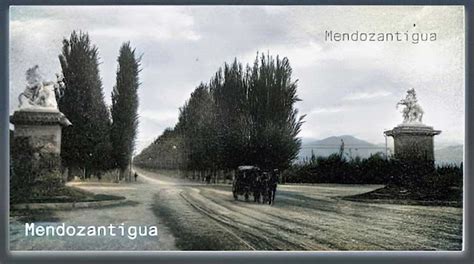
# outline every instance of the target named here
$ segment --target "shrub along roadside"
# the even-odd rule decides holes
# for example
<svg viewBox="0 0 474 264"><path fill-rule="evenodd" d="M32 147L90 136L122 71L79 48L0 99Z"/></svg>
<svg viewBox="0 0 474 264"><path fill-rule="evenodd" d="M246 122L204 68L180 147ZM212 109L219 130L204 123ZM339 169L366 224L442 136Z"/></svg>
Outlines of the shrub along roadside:
<svg viewBox="0 0 474 264"><path fill-rule="evenodd" d="M348 160L344 157L338 154L334 154L327 157L323 157L313 158L305 162L299 164L295 164L287 170L283 171L282 181L289 183L330 183L353 184L381 184L402 187L409 189L429 190L438 192L452 188L461 188L463 183L463 170L462 163L460 166L454 165L433 166L431 162L404 162L394 159L386 159L380 154L375 154L366 159L356 158Z"/></svg>

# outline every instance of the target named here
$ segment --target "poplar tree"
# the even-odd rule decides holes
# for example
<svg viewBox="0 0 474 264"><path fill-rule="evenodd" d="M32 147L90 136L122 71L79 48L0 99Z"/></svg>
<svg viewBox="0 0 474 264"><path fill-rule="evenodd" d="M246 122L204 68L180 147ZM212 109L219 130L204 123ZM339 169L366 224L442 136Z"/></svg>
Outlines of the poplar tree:
<svg viewBox="0 0 474 264"><path fill-rule="evenodd" d="M214 103L207 85L201 83L192 93L189 100L180 109L180 113L177 130L182 136L184 140L184 148L186 157L186 169L196 171L215 170L217 166L216 151L217 140L215 132L215 120Z"/></svg>
<svg viewBox="0 0 474 264"><path fill-rule="evenodd" d="M110 167L110 115L104 100L103 88L98 66L99 64L99 56L97 47L91 44L88 33L72 31L69 39L63 39L62 53L59 55L59 59L66 86L63 96L58 101L59 110L64 113L73 125L63 130L61 157L64 165L71 168L73 167L82 169L86 177L98 170L103 170Z"/></svg>
<svg viewBox="0 0 474 264"><path fill-rule="evenodd" d="M248 110L247 105L247 86L245 80L245 74L242 64L235 59L232 64L224 64L224 67L219 69L215 75L211 80L209 85L212 96L215 103L215 111L216 115L215 122L215 127L217 128L216 139L218 143L218 148L221 169L234 169L240 165L249 163L248 158L248 140L249 136L247 114Z"/></svg>
<svg viewBox="0 0 474 264"><path fill-rule="evenodd" d="M257 57L248 77L248 92L249 118L251 126L250 146L251 152L249 155L254 162L264 169L285 169L290 166L291 162L296 159L298 153L301 146L301 141L297 136L300 132L303 121L304 115L300 116L294 105L300 100L297 95L297 81L292 80L292 70L289 61L286 57L282 59L278 56L275 58L269 55L269 54Z"/></svg>
<svg viewBox="0 0 474 264"><path fill-rule="evenodd" d="M111 112L112 118L111 140L113 151L114 166L120 169L122 175L131 162L136 138L138 123L138 107L139 103L138 96L140 64L140 58L136 56L135 49L132 49L129 42L122 44L119 52L117 72L116 73L116 84L111 94L112 100Z"/></svg>

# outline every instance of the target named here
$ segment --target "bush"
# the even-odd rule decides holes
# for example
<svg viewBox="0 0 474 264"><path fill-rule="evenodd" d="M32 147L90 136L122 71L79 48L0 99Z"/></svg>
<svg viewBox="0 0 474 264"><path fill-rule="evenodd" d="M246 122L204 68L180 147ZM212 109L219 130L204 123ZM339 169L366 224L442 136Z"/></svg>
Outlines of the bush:
<svg viewBox="0 0 474 264"><path fill-rule="evenodd" d="M31 193L31 188L33 184L34 180L37 176L38 170L34 170L34 163L30 162L35 158L34 152L35 153L34 149L30 146L28 138L24 137L14 137L11 143L11 147L10 172L10 200L14 202L14 201L23 200L27 194Z"/></svg>
<svg viewBox="0 0 474 264"><path fill-rule="evenodd" d="M47 153L41 152L39 148L34 148L30 143L28 137L16 137L12 139L11 150L11 157L10 164L11 168L10 181L10 201L14 203L42 197L51 196L59 188L63 187L63 182L61 173L59 169L61 161L60 156L54 153Z"/></svg>
<svg viewBox="0 0 474 264"><path fill-rule="evenodd" d="M446 165L435 167L431 161L425 162L404 162L394 159L387 159L380 154L375 154L366 159L356 158L349 160L338 154L334 154L327 157L320 157L306 161L302 163L292 165L291 167L283 172L282 177L283 181L293 183L331 183L354 184L381 184L398 186L413 189L427 190L432 189L436 191L453 187L461 187L463 173L462 166L450 165Z"/></svg>

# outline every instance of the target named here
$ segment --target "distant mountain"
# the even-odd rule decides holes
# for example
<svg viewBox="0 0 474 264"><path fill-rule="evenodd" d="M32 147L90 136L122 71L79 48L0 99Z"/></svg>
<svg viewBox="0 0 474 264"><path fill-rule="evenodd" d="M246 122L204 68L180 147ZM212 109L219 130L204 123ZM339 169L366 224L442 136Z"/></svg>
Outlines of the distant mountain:
<svg viewBox="0 0 474 264"><path fill-rule="evenodd" d="M463 160L463 145L454 145L452 146L444 147L439 149L435 149L435 159L437 164L444 164L449 163L460 164Z"/></svg>
<svg viewBox="0 0 474 264"><path fill-rule="evenodd" d="M330 155L334 153L338 153L340 149L343 140L344 143L344 152L347 158L359 156L362 158L366 158L375 153L380 152L385 153L385 146L373 144L350 135L343 135L341 136L334 136L326 138L321 140L303 141L301 150L298 156L298 160L303 160L311 157L311 151L313 151L316 156L321 156L325 157Z"/></svg>
<svg viewBox="0 0 474 264"><path fill-rule="evenodd" d="M340 136L334 136L319 140L313 140L303 139L302 146L297 160L302 161L311 157L311 151L313 151L316 156L321 156L326 157L334 153L338 153L341 145L341 138L344 142L344 153L347 158L358 156L362 158L366 158L373 154L380 152L385 154L385 144L375 144L362 140L350 135L344 135ZM460 164L463 160L463 145L451 145L447 146L443 145L439 149L435 149L435 159L437 164L444 164L451 163ZM389 145L388 150L389 155L394 152Z"/></svg>

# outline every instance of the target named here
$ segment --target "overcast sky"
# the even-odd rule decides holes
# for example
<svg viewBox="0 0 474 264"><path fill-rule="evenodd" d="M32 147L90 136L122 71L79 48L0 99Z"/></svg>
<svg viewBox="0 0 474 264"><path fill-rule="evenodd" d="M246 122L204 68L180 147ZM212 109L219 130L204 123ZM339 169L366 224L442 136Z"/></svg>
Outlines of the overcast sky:
<svg viewBox="0 0 474 264"><path fill-rule="evenodd" d="M118 50L122 42L130 41L139 54L143 54L140 91L138 151L147 145L167 127L172 127L176 123L180 107L200 82L207 82L220 66L236 57L243 63L252 63L258 51L288 57L293 69L293 78L298 80L298 95L303 100L295 106L306 116L300 137L320 139L330 136L350 134L373 143L384 142L383 131L401 123L402 118L395 106L409 88L415 88L425 113L423 122L443 131L435 140L440 144L464 143L464 7L346 7L300 6L288 7L242 6L178 6L114 7L108 6L40 7L12 6L10 14L10 112L16 109L18 95L25 87L24 72L37 63L46 77L53 79L56 72L60 72L58 57L64 37L68 37L73 29L88 32L93 43L98 46L100 57L100 69L106 101L110 106L110 94L115 82ZM420 32L437 34L437 41L414 44L410 42L328 42L323 39L326 29L341 32Z"/></svg>

